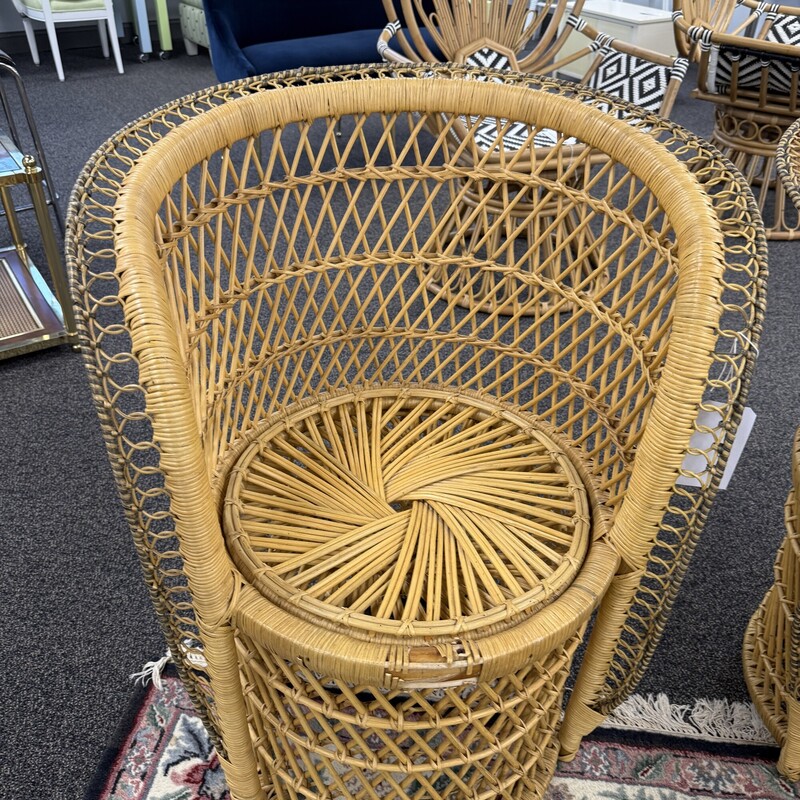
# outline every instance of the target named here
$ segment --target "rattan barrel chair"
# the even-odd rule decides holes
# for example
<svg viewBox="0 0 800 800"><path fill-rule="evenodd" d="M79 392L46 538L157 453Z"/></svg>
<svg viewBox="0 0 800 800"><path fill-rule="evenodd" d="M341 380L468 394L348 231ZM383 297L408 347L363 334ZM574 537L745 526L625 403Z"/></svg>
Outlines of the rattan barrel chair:
<svg viewBox="0 0 800 800"><path fill-rule="evenodd" d="M562 213L558 202L542 204L542 196L526 194L523 188L510 186L503 196L486 197L483 185L477 184L464 192L464 213L468 216L477 205L484 210L470 228L468 246L488 246L505 254L505 264L514 264L525 239L537 240L540 231L549 228L549 236L543 240L543 246L549 249L547 269L552 277L563 281L568 274L576 287L598 291L607 276L595 267L590 231L573 211ZM643 109L668 116L689 63L683 58L673 58L628 44L598 31L581 18L570 13L562 28L585 40L585 44L564 57L552 56L545 71L556 76L560 70L584 59L588 62L580 82L595 89L634 103ZM465 305L512 314L523 306L533 310L526 288L509 283L505 275L499 278L506 290L498 291L496 273L485 273L478 277L443 266L431 277L435 285L448 286L449 295ZM522 66L514 55L505 53L495 41L479 36L463 19L457 18L445 28L450 35L448 56L474 67L490 66L514 71ZM509 152L522 169L529 155L519 150L526 143L529 133L523 125L509 126L502 119L486 118L474 138L479 147L478 157L486 170L503 169ZM386 62L407 64L426 59L428 54L421 50L414 60L391 48L390 44L401 24L397 22L386 26L378 48ZM556 131L538 130L536 136L534 157L544 157L559 138ZM572 138L562 143L561 160L580 156L582 146ZM407 19L412 13L412 0L403 0L403 13ZM503 154L492 146L502 129ZM450 131L456 139L469 133L455 125ZM517 240L518 248L503 248L502 240ZM572 263L582 261L582 270L572 270ZM614 113L624 113L619 105Z"/></svg>
<svg viewBox="0 0 800 800"><path fill-rule="evenodd" d="M750 621L744 638L743 657L745 679L752 699L769 730L782 747L778 765L779 771L793 781L800 780L800 607L800 492L800 429L796 432L792 454L792 473L793 487L787 498L784 510L786 535L777 553L774 569L774 581Z"/></svg>
<svg viewBox="0 0 800 800"><path fill-rule="evenodd" d="M798 95L800 88L800 13L796 7L773 5L753 0L719 0L709 8L707 3L697 5L691 0L678 0L673 18L678 35L692 43L694 56L698 62L698 87L693 96L715 104L715 122L711 141L740 169L753 187L762 213L769 239L790 240L800 237L800 214L788 200L776 175L775 159L778 142L785 131L800 114ZM737 23L733 15L736 10L746 10L745 18Z"/></svg>
<svg viewBox="0 0 800 800"><path fill-rule="evenodd" d="M782 747L778 767L782 774L795 781L800 780L800 428L795 434L792 452L792 488L788 495L784 508L785 536L777 554L774 567L774 582L751 619L745 634L743 649L744 674L752 700L770 731ZM800 209L800 119L786 131L780 142L777 153L777 170L787 194L795 205Z"/></svg>
<svg viewBox="0 0 800 800"><path fill-rule="evenodd" d="M114 136L89 162L71 199L67 243L72 285L91 383L118 483L151 593L179 671L212 736L234 798L525 798L542 796L564 739L558 733L564 683L591 612L602 604L564 723L578 741L644 666L718 483L750 379L763 310L764 246L757 215L732 170L697 138L645 112L623 122L606 113L611 99L553 81L506 74L499 85L464 67L393 67L270 75L216 88L162 108ZM549 312L468 312L430 285L426 274L442 260L504 271L495 253L455 251L453 236L442 238L465 182L486 180L469 137L455 147L446 127L491 115L582 141L586 168L571 160L562 173L547 159L490 173L498 185L544 183L593 228L599 267L611 277L596 296L525 268L523 280L556 297ZM683 468L700 407L718 409L720 421L700 472ZM442 135L431 135L430 116L445 120Z"/></svg>

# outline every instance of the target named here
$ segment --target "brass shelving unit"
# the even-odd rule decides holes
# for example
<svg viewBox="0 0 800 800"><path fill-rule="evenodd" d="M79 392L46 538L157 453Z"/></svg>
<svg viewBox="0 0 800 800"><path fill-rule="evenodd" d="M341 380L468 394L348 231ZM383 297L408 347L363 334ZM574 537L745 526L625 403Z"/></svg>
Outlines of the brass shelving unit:
<svg viewBox="0 0 800 800"><path fill-rule="evenodd" d="M63 222L31 110L21 78L11 58L0 50L0 78L10 77L16 88L36 155L23 154L19 132L4 85L5 81L0 80L0 104L5 115L8 130L0 132L0 202L12 242L11 246L0 248L0 359L64 343L75 343L76 333L63 262L53 223L54 216L63 236ZM52 284L52 291L40 269L31 260L19 220L19 212L33 210L41 237L46 265ZM14 186L26 186L30 199L30 205L17 205L12 191Z"/></svg>

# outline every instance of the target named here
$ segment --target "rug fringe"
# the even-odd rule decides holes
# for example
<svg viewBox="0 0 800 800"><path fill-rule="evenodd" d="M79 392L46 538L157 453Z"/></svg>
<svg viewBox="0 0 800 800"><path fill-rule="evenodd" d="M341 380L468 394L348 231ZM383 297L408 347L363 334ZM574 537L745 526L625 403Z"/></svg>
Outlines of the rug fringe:
<svg viewBox="0 0 800 800"><path fill-rule="evenodd" d="M723 699L699 699L693 704L672 704L666 694L633 695L623 703L607 718L602 727L630 730L640 730L653 733L674 734L712 741L774 745L775 741L765 726L753 704Z"/></svg>
<svg viewBox="0 0 800 800"><path fill-rule="evenodd" d="M129 677L135 684L139 683L144 687L151 681L157 690L161 690L163 685L161 678L162 674L168 663L172 661L172 655L169 647L162 658L152 661L148 661L139 672L132 673Z"/></svg>

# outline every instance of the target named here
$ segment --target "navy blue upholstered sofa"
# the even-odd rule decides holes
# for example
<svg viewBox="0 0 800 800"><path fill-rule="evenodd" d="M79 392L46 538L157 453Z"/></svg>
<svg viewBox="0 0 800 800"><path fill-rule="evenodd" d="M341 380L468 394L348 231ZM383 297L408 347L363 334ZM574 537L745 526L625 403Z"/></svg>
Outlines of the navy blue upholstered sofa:
<svg viewBox="0 0 800 800"><path fill-rule="evenodd" d="M260 74L305 66L315 67L378 62L380 58L377 51L378 36L388 21L381 0L203 0L214 68L219 81L227 81Z"/></svg>

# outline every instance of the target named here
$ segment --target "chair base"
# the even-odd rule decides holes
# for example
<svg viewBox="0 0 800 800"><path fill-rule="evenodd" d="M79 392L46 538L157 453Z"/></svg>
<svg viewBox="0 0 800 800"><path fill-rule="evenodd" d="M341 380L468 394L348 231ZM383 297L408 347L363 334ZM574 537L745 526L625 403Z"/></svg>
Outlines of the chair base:
<svg viewBox="0 0 800 800"><path fill-rule="evenodd" d="M262 782L288 800L357 800L377 796L390 800L423 796L431 800L534 800L543 797L555 768L564 684L594 601L584 582L607 521L597 509L597 493L580 458L534 418L479 394L414 383L368 386L307 399L265 422L231 465L225 498L224 527L229 551L246 581L271 605L256 614L247 598L233 615L243 695ZM566 598L551 636L534 632L553 602ZM617 554L609 548L602 570L606 584L616 566ZM576 583L583 609L565 596Z"/></svg>
<svg viewBox="0 0 800 800"><path fill-rule="evenodd" d="M775 571L776 579L748 624L743 643L743 657L744 675L750 696L765 724L782 748L778 770L792 780L800 780L800 702L793 696L796 677L792 674L793 666L788 664L786 650L794 646L798 621L793 614L794 604L788 595L786 581L792 582L800 562L800 539L792 512L792 493L786 505L787 534L777 554Z"/></svg>
<svg viewBox="0 0 800 800"><path fill-rule="evenodd" d="M778 144L784 132L795 119L791 117L769 116L728 106L716 106L715 125L710 141L740 170L751 186L764 221L767 238L771 240L792 240L800 238L800 215L788 196L776 173L776 153Z"/></svg>

